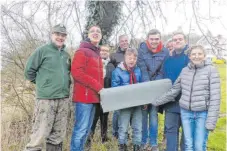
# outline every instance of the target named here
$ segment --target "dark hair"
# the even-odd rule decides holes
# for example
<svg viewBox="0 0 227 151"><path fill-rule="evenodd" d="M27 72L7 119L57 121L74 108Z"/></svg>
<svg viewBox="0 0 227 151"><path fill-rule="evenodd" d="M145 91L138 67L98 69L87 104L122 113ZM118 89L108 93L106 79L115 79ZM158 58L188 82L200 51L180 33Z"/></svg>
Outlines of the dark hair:
<svg viewBox="0 0 227 151"><path fill-rule="evenodd" d="M89 31L92 27L98 27L101 31L101 27L98 25L92 25L88 26L88 33Z"/></svg>
<svg viewBox="0 0 227 151"><path fill-rule="evenodd" d="M191 46L187 51L188 55L190 56L191 53L193 49L199 49L203 50L203 51L206 56L205 48L201 45L193 45L195 46Z"/></svg>
<svg viewBox="0 0 227 151"><path fill-rule="evenodd" d="M183 35L183 36L186 41L186 35L181 31L175 31L174 33L173 31L172 37L176 35Z"/></svg>
<svg viewBox="0 0 227 151"><path fill-rule="evenodd" d="M154 35L159 34L161 38L161 32L160 31L156 29L153 29L149 31L147 35L147 39L150 35Z"/></svg>

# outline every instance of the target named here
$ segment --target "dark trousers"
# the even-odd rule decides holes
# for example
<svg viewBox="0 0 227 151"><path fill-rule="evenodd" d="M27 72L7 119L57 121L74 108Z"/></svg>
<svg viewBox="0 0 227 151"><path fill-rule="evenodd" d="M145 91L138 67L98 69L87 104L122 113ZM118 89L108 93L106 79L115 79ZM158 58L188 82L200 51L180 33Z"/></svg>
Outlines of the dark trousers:
<svg viewBox="0 0 227 151"><path fill-rule="evenodd" d="M170 112L166 111L168 112L165 112L165 128L164 128L166 139L167 144L166 145L166 151L178 151L179 139L179 130L181 126L182 126L181 121L180 113ZM182 131L180 147L180 150L182 151L186 150L184 149L184 145L183 128Z"/></svg>
<svg viewBox="0 0 227 151"><path fill-rule="evenodd" d="M107 135L108 121L108 114L110 113L106 112L108 113L103 113L103 111L100 105L101 104L96 104L95 115L91 129L91 131L94 135L95 132L95 129L99 118L100 118L101 134L102 139L106 139Z"/></svg>

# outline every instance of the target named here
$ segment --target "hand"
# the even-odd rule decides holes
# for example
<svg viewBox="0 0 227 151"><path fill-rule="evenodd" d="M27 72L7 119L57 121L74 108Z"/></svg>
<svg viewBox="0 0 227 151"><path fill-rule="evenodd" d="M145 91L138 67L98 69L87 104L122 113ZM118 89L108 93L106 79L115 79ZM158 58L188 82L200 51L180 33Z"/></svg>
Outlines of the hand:
<svg viewBox="0 0 227 151"><path fill-rule="evenodd" d="M104 88L103 88L97 93L100 94L101 92Z"/></svg>
<svg viewBox="0 0 227 151"><path fill-rule="evenodd" d="M148 106L149 105L143 105L142 108L142 110L147 110Z"/></svg>

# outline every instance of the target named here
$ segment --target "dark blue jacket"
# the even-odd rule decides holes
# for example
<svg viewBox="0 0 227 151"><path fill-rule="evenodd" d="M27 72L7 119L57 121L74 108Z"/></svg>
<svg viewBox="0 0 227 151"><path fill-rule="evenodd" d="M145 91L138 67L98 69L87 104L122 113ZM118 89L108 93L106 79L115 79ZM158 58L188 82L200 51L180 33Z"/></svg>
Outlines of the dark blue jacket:
<svg viewBox="0 0 227 151"><path fill-rule="evenodd" d="M112 81L111 86L114 87L128 85L130 84L130 75L128 71L127 71L123 65L123 63L120 63L117 67L112 73ZM134 71L134 75L135 73L137 83L140 83L141 81L141 72L139 68L140 67L135 67Z"/></svg>
<svg viewBox="0 0 227 151"><path fill-rule="evenodd" d="M143 82L147 81L151 81L156 80L163 79L163 73L164 75L163 68L163 62L169 54L169 53L167 48L163 47L161 51L157 53L152 53L148 48L145 42L142 42L140 45L138 52L138 57L137 64L140 69L141 69L142 75L142 80ZM157 70L157 74L156 72Z"/></svg>
<svg viewBox="0 0 227 151"><path fill-rule="evenodd" d="M185 51L188 49L188 45L186 45L183 49L182 53L178 54L177 54L174 52L172 56L170 56L165 60L164 65L164 78L168 78L169 79L174 83L177 78L180 74L182 69L188 65L189 60L188 56ZM179 101L179 100L181 96L182 95L178 95L175 102L171 102L164 105L164 107L165 111L172 112L180 113Z"/></svg>

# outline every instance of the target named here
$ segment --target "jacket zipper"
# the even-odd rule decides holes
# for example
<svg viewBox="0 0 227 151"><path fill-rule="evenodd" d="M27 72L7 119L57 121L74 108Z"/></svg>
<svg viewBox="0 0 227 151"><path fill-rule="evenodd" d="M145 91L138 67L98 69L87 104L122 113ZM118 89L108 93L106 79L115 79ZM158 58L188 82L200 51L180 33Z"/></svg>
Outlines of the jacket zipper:
<svg viewBox="0 0 227 151"><path fill-rule="evenodd" d="M86 98L86 102L88 99L87 100L88 97L88 89L86 88L85 94Z"/></svg>
<svg viewBox="0 0 227 151"><path fill-rule="evenodd" d="M197 69L196 71L196 67L195 70L192 81L191 90L190 97L189 106L189 110L191 110L191 99L193 90L194 80L196 73Z"/></svg>
<svg viewBox="0 0 227 151"><path fill-rule="evenodd" d="M63 65L63 58L62 51L60 51L61 64L62 68L63 76L62 82L63 80L63 85L62 92L64 89L65 84L64 77L65 73Z"/></svg>

